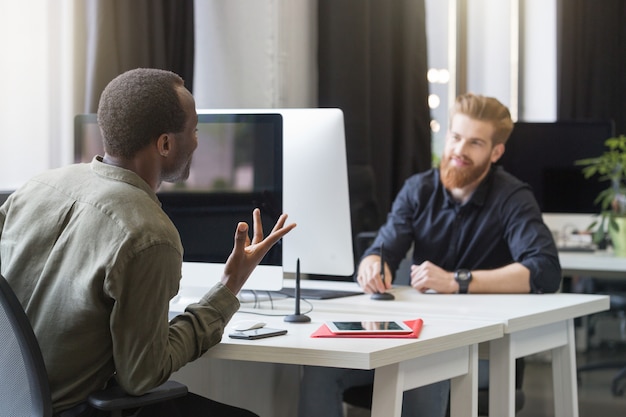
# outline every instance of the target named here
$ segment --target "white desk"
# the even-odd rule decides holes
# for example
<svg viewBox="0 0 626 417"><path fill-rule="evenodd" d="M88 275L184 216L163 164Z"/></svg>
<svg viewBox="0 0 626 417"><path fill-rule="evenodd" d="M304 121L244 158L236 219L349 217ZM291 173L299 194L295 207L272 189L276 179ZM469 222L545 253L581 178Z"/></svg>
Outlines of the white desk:
<svg viewBox="0 0 626 417"><path fill-rule="evenodd" d="M490 412L496 416L514 416L515 384L515 359L548 350L552 353L555 417L577 417L578 411L574 326L573 319L609 309L609 297L598 295L574 294L560 294L452 295L422 294L409 287L398 287L392 290L397 299L393 301L374 301L365 295L316 303L316 308L323 303L325 309L369 313L392 311L420 316L453 318L458 321L469 320L490 320L504 324L504 337L489 342L490 376Z"/></svg>
<svg viewBox="0 0 626 417"><path fill-rule="evenodd" d="M383 318L412 319L411 314L387 312L374 314L330 311L316 310L308 314L312 319L311 323L285 323L281 317L260 317L269 327L288 328L288 335L252 341L231 339L227 336L228 328L220 344L209 350L203 359L210 358L225 360L246 361L280 364L311 365L375 370L372 416L381 417L400 416L403 391L451 378L451 416L477 416L477 378L478 344L503 337L503 327L499 322L476 320L458 320L450 318L426 318L419 339L360 339L338 338L311 338L310 335L326 321L339 318L347 320L379 319ZM263 398L236 404L254 411ZM285 307L284 314L292 313L293 301L281 303ZM283 401L294 401L293 393L283 392ZM193 383L180 374L173 377L187 384ZM198 367L211 362L200 361L187 366ZM233 320L251 317L238 312ZM238 391L248 396L253 395L254 389ZM215 396L208 392L209 396L217 400L224 400ZM276 314L277 310L266 310L267 313ZM349 304L351 300L344 299L344 303ZM257 377L253 386L259 385Z"/></svg>
<svg viewBox="0 0 626 417"><path fill-rule="evenodd" d="M222 344L209 351L208 357L215 358L277 363L349 367L360 369L377 369L376 378L373 416L399 415L400 392L408 388L398 386L404 367L409 372L424 376L432 373L437 378L441 378L451 370L436 369L446 360L436 357L454 351L467 360L467 376L458 375L453 378L452 407L454 415L472 415L470 409L475 409L476 389L468 396L467 385L475 385L475 350L472 343L488 342L489 348L490 370L490 408L492 415L514 417L514 397L515 359L548 350L552 353L555 417L578 417L575 346L573 319L609 309L608 296L576 294L446 295L422 294L409 287L397 287L392 290L396 297L395 301L376 301L365 295L313 302L314 310L309 314L315 322L307 325L283 323L279 317L275 327L287 327L294 338L276 338L257 341L253 344L225 338ZM358 344L353 340L323 340L307 338L325 319L338 316L362 319L366 317L399 316L405 319L423 317L426 324L420 339L409 344L377 340L375 344ZM323 288L357 289L356 283L321 281L303 281L303 286ZM501 326L502 335L493 337L495 329L485 325L486 321ZM456 372L464 369L465 365L457 364ZM417 381L410 386L424 385L424 381ZM441 323L435 326L429 329L428 323ZM293 308L293 300L286 305ZM447 328L448 333L437 333ZM383 387L393 388L384 392ZM303 312L308 308L302 304ZM441 349L438 353L431 349Z"/></svg>

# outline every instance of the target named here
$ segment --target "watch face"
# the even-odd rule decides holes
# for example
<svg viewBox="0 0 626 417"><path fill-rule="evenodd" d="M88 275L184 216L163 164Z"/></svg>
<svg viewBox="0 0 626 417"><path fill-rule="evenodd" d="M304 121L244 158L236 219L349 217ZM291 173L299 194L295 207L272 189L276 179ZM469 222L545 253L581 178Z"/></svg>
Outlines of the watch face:
<svg viewBox="0 0 626 417"><path fill-rule="evenodd" d="M458 271L457 275L457 279L460 280L464 280L462 281L468 280L470 275L468 271Z"/></svg>
<svg viewBox="0 0 626 417"><path fill-rule="evenodd" d="M468 291L469 284L472 279L471 271L464 269L456 271L455 278L459 286L459 293L466 294Z"/></svg>

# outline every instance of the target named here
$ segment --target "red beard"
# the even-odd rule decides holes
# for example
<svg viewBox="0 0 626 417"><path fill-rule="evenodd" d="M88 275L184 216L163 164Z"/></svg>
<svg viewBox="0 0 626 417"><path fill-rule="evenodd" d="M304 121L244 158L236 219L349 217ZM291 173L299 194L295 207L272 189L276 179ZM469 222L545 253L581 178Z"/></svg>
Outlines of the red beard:
<svg viewBox="0 0 626 417"><path fill-rule="evenodd" d="M471 184L480 178L486 172L491 162L487 160L482 165L474 165L473 161L469 161L471 165L464 167L458 167L450 164L451 158L450 156L445 156L442 160L440 170L441 180L445 188L449 190L459 188L463 188Z"/></svg>

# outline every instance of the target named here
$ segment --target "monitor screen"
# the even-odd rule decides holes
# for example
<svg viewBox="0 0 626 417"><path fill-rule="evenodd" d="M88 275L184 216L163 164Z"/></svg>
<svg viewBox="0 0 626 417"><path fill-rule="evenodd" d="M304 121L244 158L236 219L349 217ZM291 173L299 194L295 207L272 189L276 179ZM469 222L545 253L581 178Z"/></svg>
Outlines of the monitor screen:
<svg viewBox="0 0 626 417"><path fill-rule="evenodd" d="M571 122L517 122L507 143L505 152L499 162L506 170L531 186L541 209L545 213L598 213L601 207L593 203L599 192L606 188L608 184L599 182L597 178L584 179L582 168L574 163L579 160L601 155L606 149L604 141L614 135L614 127L611 121L573 121Z"/></svg>
<svg viewBox="0 0 626 417"><path fill-rule="evenodd" d="M223 266L232 250L237 222L245 221L252 226L252 210L258 207L261 211L264 231L270 231L283 210L283 127L282 116L276 113L258 114L223 114L199 114L197 127L198 145L193 157L189 177L186 181L175 184L163 183L157 194L164 210L178 229L184 249L184 262L197 263L192 270L188 264L184 269L196 271L200 268L211 268L211 273L219 280ZM75 116L75 162L88 162L97 154L103 155L102 141L95 114ZM282 242L278 242L267 254L246 284L244 289L275 290L282 288Z"/></svg>

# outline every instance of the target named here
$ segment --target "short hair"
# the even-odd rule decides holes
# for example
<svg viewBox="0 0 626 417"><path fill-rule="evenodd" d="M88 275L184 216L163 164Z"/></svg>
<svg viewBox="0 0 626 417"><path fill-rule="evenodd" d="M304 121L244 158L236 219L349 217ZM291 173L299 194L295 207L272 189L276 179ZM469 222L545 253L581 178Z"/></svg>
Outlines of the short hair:
<svg viewBox="0 0 626 417"><path fill-rule="evenodd" d="M457 97L450 113L449 120L451 124L455 114L463 114L473 119L484 121L492 123L495 128L493 139L493 144L506 143L513 129L514 125L508 108L495 98L467 93Z"/></svg>
<svg viewBox="0 0 626 417"><path fill-rule="evenodd" d="M177 133L183 131L186 120L186 115L177 88L185 85L181 77L172 72L158 69L139 68L125 72L114 79L108 84L101 95L97 113L98 124L102 133L104 149L109 155L129 159L135 156L138 151L149 145L151 141L168 132Z"/></svg>

